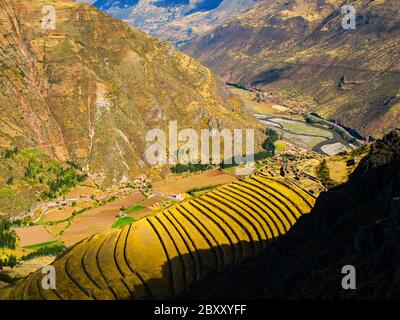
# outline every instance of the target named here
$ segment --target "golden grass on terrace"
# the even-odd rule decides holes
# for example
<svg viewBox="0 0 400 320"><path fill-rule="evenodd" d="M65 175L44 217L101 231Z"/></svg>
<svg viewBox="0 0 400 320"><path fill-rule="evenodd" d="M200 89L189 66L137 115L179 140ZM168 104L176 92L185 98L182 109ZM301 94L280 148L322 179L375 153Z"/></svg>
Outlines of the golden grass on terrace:
<svg viewBox="0 0 400 320"><path fill-rule="evenodd" d="M268 242L288 231L299 217L310 212L315 199L299 188L287 182L259 176L254 176L242 182L220 187L197 198L192 198L152 216L138 221L124 227L97 234L77 244L52 264L56 269L57 290L43 290L40 284L42 275L40 270L20 281L13 287L0 290L0 298L7 299L159 299L172 298L183 294L199 281L204 280L212 273L221 272L234 264L241 263L244 259L253 257L265 247Z"/></svg>

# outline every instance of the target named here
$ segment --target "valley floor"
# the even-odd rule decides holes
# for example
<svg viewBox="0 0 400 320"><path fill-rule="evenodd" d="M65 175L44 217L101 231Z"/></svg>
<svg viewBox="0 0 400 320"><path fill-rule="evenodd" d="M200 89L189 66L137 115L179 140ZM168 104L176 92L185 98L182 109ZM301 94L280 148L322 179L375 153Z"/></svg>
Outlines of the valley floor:
<svg viewBox="0 0 400 320"><path fill-rule="evenodd" d="M326 125L322 125L311 123L307 123L302 115L303 111L296 108L292 108L278 104L259 92L251 91L247 89L232 88L233 93L237 94L246 105L263 124L277 132L280 136L282 140L294 146L319 153L319 154L332 156L342 152L352 150L355 146L347 141L337 132Z"/></svg>

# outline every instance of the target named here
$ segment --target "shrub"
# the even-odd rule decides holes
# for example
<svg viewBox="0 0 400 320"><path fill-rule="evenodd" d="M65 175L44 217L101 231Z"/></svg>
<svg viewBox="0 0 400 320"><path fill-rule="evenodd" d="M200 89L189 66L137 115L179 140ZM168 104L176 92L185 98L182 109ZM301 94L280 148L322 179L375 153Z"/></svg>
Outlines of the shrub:
<svg viewBox="0 0 400 320"><path fill-rule="evenodd" d="M14 283L17 279L11 277L7 274L3 273L0 273L0 281L2 281L9 284L12 283Z"/></svg>
<svg viewBox="0 0 400 320"><path fill-rule="evenodd" d="M18 264L18 260L16 256L13 254L1 254L0 252L0 270L4 267L11 267L11 268L17 265Z"/></svg>
<svg viewBox="0 0 400 320"><path fill-rule="evenodd" d="M64 194L79 183L84 181L88 178L87 174L81 174L71 167L67 168L58 167L54 166L48 169L53 172L57 176L48 182L48 185L50 190L42 193L42 199L53 199L60 195Z"/></svg>
<svg viewBox="0 0 400 320"><path fill-rule="evenodd" d="M8 186L9 185L13 184L14 178L15 177L11 176L9 177L8 178L6 182Z"/></svg>
<svg viewBox="0 0 400 320"><path fill-rule="evenodd" d="M35 181L37 175L43 172L43 168L41 164L36 161L37 160L30 159L28 163L28 165L25 171L25 176L28 180Z"/></svg>

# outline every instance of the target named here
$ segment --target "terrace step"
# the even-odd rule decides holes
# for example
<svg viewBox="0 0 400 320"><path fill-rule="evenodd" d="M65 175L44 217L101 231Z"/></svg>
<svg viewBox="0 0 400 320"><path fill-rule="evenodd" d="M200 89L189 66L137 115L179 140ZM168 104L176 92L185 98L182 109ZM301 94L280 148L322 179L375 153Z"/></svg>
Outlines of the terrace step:
<svg viewBox="0 0 400 320"><path fill-rule="evenodd" d="M263 218L266 222L269 227L271 233L271 237L269 238L274 238L278 236L279 234L278 228L276 224L271 218L268 212L269 210L264 208L262 203L259 200L252 197L232 185L231 185L224 188L228 192L236 195L238 199L242 199L244 201L248 202L251 207L255 210L258 211Z"/></svg>
<svg viewBox="0 0 400 320"><path fill-rule="evenodd" d="M16 284L13 289L6 289L7 298L16 299L47 299L51 300L78 299L164 299L180 296L197 283L206 279L210 274L227 270L249 258L253 257L277 237L286 233L302 215L308 213L315 201L300 189L281 181L260 176L255 176L246 180L217 188L201 196L187 200L152 216L135 222L124 227L95 235L77 244L53 263L57 274L57 290L42 290L40 282L43 276L39 270Z"/></svg>

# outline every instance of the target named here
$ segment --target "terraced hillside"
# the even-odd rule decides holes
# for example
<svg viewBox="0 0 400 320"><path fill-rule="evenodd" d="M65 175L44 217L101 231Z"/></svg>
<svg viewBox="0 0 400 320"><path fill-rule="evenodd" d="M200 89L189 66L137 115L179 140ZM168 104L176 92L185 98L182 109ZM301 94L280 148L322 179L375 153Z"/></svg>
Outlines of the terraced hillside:
<svg viewBox="0 0 400 320"><path fill-rule="evenodd" d="M309 213L314 204L315 199L299 188L285 181L272 179L259 174L244 181L220 187L200 197L191 199L155 215L119 229L95 235L77 244L54 262L57 278L57 290L43 290L41 286L42 274L40 270L20 281L14 287L0 290L0 298L8 299L159 299L175 297L185 293L192 287L212 274L227 270L249 258L254 258L266 245L269 241L286 233L302 215Z"/></svg>
<svg viewBox="0 0 400 320"><path fill-rule="evenodd" d="M368 152L346 182L341 185L326 192L319 197L311 213L299 220L288 235L273 242L255 264L246 268L242 266L239 270L228 277L236 281L227 281L227 277L219 277L217 281L207 282L200 291L199 287L188 299L216 299L220 298L229 299L334 300L398 300L400 296L400 249L400 128L389 133L382 139L373 144ZM341 271L345 265L352 265L356 270L356 290L343 290L342 283L344 275ZM222 288L216 294L214 288Z"/></svg>

